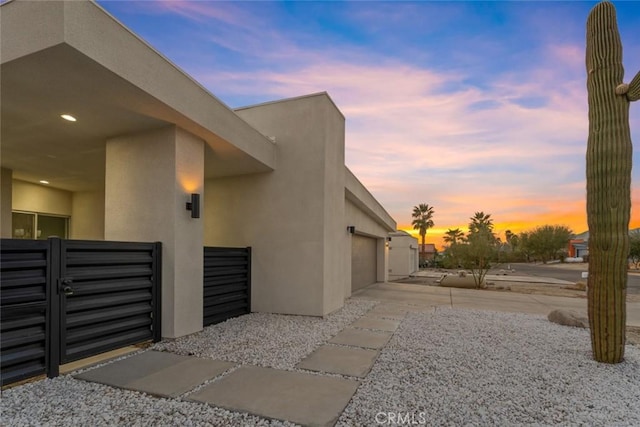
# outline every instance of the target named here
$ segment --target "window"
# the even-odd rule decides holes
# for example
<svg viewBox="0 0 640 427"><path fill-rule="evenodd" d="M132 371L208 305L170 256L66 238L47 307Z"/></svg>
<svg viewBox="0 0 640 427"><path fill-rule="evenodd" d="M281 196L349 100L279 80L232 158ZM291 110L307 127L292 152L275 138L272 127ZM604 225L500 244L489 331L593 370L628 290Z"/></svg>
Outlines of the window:
<svg viewBox="0 0 640 427"><path fill-rule="evenodd" d="M68 228L69 218L64 216L60 216L30 212L12 212L12 229L13 227L12 237L16 239L32 239L45 240L50 237L68 238Z"/></svg>

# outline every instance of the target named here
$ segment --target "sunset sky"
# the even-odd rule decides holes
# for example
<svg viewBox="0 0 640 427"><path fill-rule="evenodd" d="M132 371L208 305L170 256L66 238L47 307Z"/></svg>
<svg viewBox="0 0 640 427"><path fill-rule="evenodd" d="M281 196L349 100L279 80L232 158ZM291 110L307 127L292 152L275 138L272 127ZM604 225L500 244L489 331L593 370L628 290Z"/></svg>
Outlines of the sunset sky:
<svg viewBox="0 0 640 427"><path fill-rule="evenodd" d="M232 108L323 91L327 91L346 118L346 164L398 222L398 228L410 230L412 207L423 202L435 207L434 228L427 233L427 241L440 245L441 234L449 228L464 228L476 210L491 214L500 237L508 229L516 233L545 224L567 225L576 233L587 230L585 207L585 154L588 128L584 37L586 17L595 2L380 2L376 1L338 2L102 1L98 3ZM618 21L624 46L625 83L640 70L640 2L617 1ZM632 183L632 229L640 225L640 102L631 105L631 132L635 144Z"/></svg>

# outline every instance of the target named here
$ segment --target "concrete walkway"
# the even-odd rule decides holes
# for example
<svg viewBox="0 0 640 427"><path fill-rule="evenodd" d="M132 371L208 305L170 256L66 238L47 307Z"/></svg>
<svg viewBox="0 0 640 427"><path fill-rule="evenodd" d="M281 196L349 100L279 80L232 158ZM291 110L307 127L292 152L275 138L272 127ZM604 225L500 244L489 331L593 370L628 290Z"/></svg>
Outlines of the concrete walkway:
<svg viewBox="0 0 640 427"><path fill-rule="evenodd" d="M393 305L380 304L337 334L325 344L320 346L296 365L296 370L291 371L248 365L240 365L224 361L172 354L167 352L148 351L75 375L75 378L168 398L177 398L203 403L237 412L244 412L264 417L288 421L307 426L333 426L360 385L360 380L366 377L376 360L380 350L386 345L408 311Z"/></svg>
<svg viewBox="0 0 640 427"><path fill-rule="evenodd" d="M194 401L230 410L312 426L333 426L372 367L381 349L385 346L408 312L430 311L439 306L547 315L551 311L558 308L572 309L586 315L586 299L487 291L392 283L378 283L356 293L352 298L380 301L378 305L348 326L297 364L294 370L283 370L173 354L165 352L147 351L76 375L75 378L142 392L157 396ZM640 303L628 303L628 325L640 326Z"/></svg>

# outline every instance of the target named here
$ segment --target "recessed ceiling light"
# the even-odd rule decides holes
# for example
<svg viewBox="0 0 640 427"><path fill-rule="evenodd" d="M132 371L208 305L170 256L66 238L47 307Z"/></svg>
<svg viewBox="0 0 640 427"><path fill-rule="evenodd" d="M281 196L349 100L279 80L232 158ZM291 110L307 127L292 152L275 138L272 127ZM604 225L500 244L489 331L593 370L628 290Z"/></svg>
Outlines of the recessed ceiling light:
<svg viewBox="0 0 640 427"><path fill-rule="evenodd" d="M39 182L43 184L49 184L49 181L45 180L40 180Z"/></svg>
<svg viewBox="0 0 640 427"><path fill-rule="evenodd" d="M68 121L75 122L77 120L74 116L67 114L62 114L60 117Z"/></svg>

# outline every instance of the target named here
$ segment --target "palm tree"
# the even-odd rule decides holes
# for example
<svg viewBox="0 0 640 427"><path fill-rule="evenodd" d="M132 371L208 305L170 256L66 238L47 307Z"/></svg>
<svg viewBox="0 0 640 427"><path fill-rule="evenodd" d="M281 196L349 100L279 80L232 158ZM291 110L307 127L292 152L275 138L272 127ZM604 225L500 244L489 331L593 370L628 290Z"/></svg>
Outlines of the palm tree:
<svg viewBox="0 0 640 427"><path fill-rule="evenodd" d="M443 240L448 243L452 245L456 244L463 239L464 235L462 231L458 228L454 229L448 229L445 233Z"/></svg>
<svg viewBox="0 0 640 427"><path fill-rule="evenodd" d="M490 214L486 214L481 211L479 212L475 212L474 216L470 218L471 222L469 224L469 233L476 233L482 231L486 231L492 233L494 228L493 221Z"/></svg>
<svg viewBox="0 0 640 427"><path fill-rule="evenodd" d="M505 232L505 238L507 243L511 244L512 238L516 235L509 229L508 228Z"/></svg>
<svg viewBox="0 0 640 427"><path fill-rule="evenodd" d="M412 214L413 222L412 220L412 225L414 229L418 230L420 235L422 239L421 252L423 262L425 258L424 254L426 233L429 228L433 227L434 223L432 219L434 213L434 209L427 204L423 203L416 206L414 206Z"/></svg>

